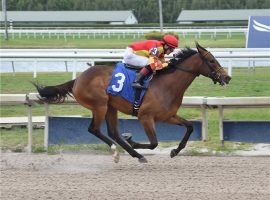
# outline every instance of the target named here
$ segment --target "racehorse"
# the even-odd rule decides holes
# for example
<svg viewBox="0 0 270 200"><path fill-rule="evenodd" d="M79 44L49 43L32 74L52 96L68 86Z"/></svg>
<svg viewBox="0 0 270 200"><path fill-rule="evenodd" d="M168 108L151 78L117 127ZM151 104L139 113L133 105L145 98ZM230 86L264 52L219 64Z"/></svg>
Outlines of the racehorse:
<svg viewBox="0 0 270 200"><path fill-rule="evenodd" d="M125 138L120 135L117 127L118 121L118 111L131 115L133 111L133 104L119 96L107 94L106 89L110 81L114 67L110 67L102 65L89 68L74 80L55 86L43 86L33 83L39 92L40 100L44 102L55 103L60 103L64 101L68 95L73 96L80 105L92 111L92 120L88 129L89 132L99 138L110 146L112 151L115 163L119 161L119 153L116 147L116 142L133 157L138 158L139 162L143 163L147 162L146 158L142 155L138 153L135 149L153 149L157 147L158 143L155 131L155 122L163 122L186 127L186 133L176 149L171 150L170 156L174 157L185 147L193 129L192 123L177 115L177 111L181 105L184 93L197 76L202 75L213 80L213 82L222 85L228 84L231 78L211 53L201 46L196 42L197 51L189 48L185 48L179 52L170 60L167 68L157 71L150 83L145 95L137 116L145 131L150 142L149 144L141 144L133 141L131 137ZM101 124L104 119L106 120L108 136L103 134L100 130Z"/></svg>

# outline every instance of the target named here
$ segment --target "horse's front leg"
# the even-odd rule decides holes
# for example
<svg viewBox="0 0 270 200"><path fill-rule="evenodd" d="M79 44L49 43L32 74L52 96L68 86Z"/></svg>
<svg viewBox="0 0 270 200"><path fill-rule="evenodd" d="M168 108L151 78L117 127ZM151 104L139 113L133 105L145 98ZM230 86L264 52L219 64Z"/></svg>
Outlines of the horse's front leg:
<svg viewBox="0 0 270 200"><path fill-rule="evenodd" d="M177 115L176 115L165 121L168 123L183 126L185 126L187 130L182 140L179 144L177 148L172 150L170 155L171 157L172 158L176 156L182 149L184 149L190 136L193 131L193 127L192 123L188 121L183 118L182 118Z"/></svg>
<svg viewBox="0 0 270 200"><path fill-rule="evenodd" d="M155 123L153 119L148 116L141 116L139 120L142 125L144 128L146 134L150 142L150 144L143 144L135 142L132 139L132 135L130 134L124 134L122 135L131 146L135 149L151 149L151 150L155 149L158 145L158 143L155 131Z"/></svg>

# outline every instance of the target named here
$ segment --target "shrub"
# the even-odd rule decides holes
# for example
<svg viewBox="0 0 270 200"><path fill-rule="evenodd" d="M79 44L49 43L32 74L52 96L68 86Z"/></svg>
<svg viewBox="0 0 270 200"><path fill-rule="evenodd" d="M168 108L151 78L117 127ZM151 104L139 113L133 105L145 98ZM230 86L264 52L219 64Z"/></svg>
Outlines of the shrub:
<svg viewBox="0 0 270 200"><path fill-rule="evenodd" d="M148 40L162 40L163 36L169 34L174 35L178 40L178 34L175 32L166 32L161 34L161 33L157 31L154 31L144 34L144 37Z"/></svg>

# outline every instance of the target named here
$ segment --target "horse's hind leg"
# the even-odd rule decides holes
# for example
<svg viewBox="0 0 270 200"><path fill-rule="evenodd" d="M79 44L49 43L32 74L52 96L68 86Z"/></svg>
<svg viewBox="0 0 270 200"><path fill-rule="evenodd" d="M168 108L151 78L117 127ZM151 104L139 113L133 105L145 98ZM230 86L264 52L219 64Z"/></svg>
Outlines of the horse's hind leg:
<svg viewBox="0 0 270 200"><path fill-rule="evenodd" d="M158 144L157 138L156 135L154 126L155 124L153 119L148 116L146 117L140 117L140 119L139 119L144 128L145 132L147 135L150 142L150 144L142 144L135 142L131 139L131 136L126 137L127 142L135 149L150 149L152 150L156 148Z"/></svg>
<svg viewBox="0 0 270 200"><path fill-rule="evenodd" d="M117 114L117 110L111 106L109 104L108 109L106 116L106 120L109 134L113 137L118 144L124 149L133 157L137 157L139 160L139 162L144 163L148 161L140 154L133 149L120 135L117 127L118 121Z"/></svg>
<svg viewBox="0 0 270 200"><path fill-rule="evenodd" d="M93 118L90 125L88 129L89 132L97 137L103 141L107 144L112 148L115 148L115 142L110 138L103 134L100 130L101 124L105 117L106 111L107 111L107 107L101 107L101 108L93 110L92 109L93 117Z"/></svg>
<svg viewBox="0 0 270 200"><path fill-rule="evenodd" d="M193 131L193 127L191 122L188 121L183 118L182 118L177 115L174 116L165 122L172 124L183 126L185 126L187 130L182 140L179 144L177 148L172 150L170 155L171 157L172 158L178 154L182 149L184 149L190 136Z"/></svg>
<svg viewBox="0 0 270 200"><path fill-rule="evenodd" d="M117 126L117 120L116 121L113 119L117 119L117 110L116 112L113 112L109 109L108 109L105 117L107 126L107 130L109 137L113 139L114 140L115 140L114 131ZM117 150L115 145L112 145L111 147L113 154L113 158L115 163L118 163L120 159L120 155L118 151Z"/></svg>

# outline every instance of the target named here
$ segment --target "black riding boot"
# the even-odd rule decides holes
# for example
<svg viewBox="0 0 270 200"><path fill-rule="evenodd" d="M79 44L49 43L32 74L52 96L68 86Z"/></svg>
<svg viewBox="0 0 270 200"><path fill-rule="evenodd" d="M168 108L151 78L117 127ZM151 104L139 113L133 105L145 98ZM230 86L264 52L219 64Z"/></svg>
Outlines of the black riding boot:
<svg viewBox="0 0 270 200"><path fill-rule="evenodd" d="M136 77L133 83L132 82L132 87L140 89L144 89L145 87L143 85L143 81L146 76L140 72L136 74Z"/></svg>

